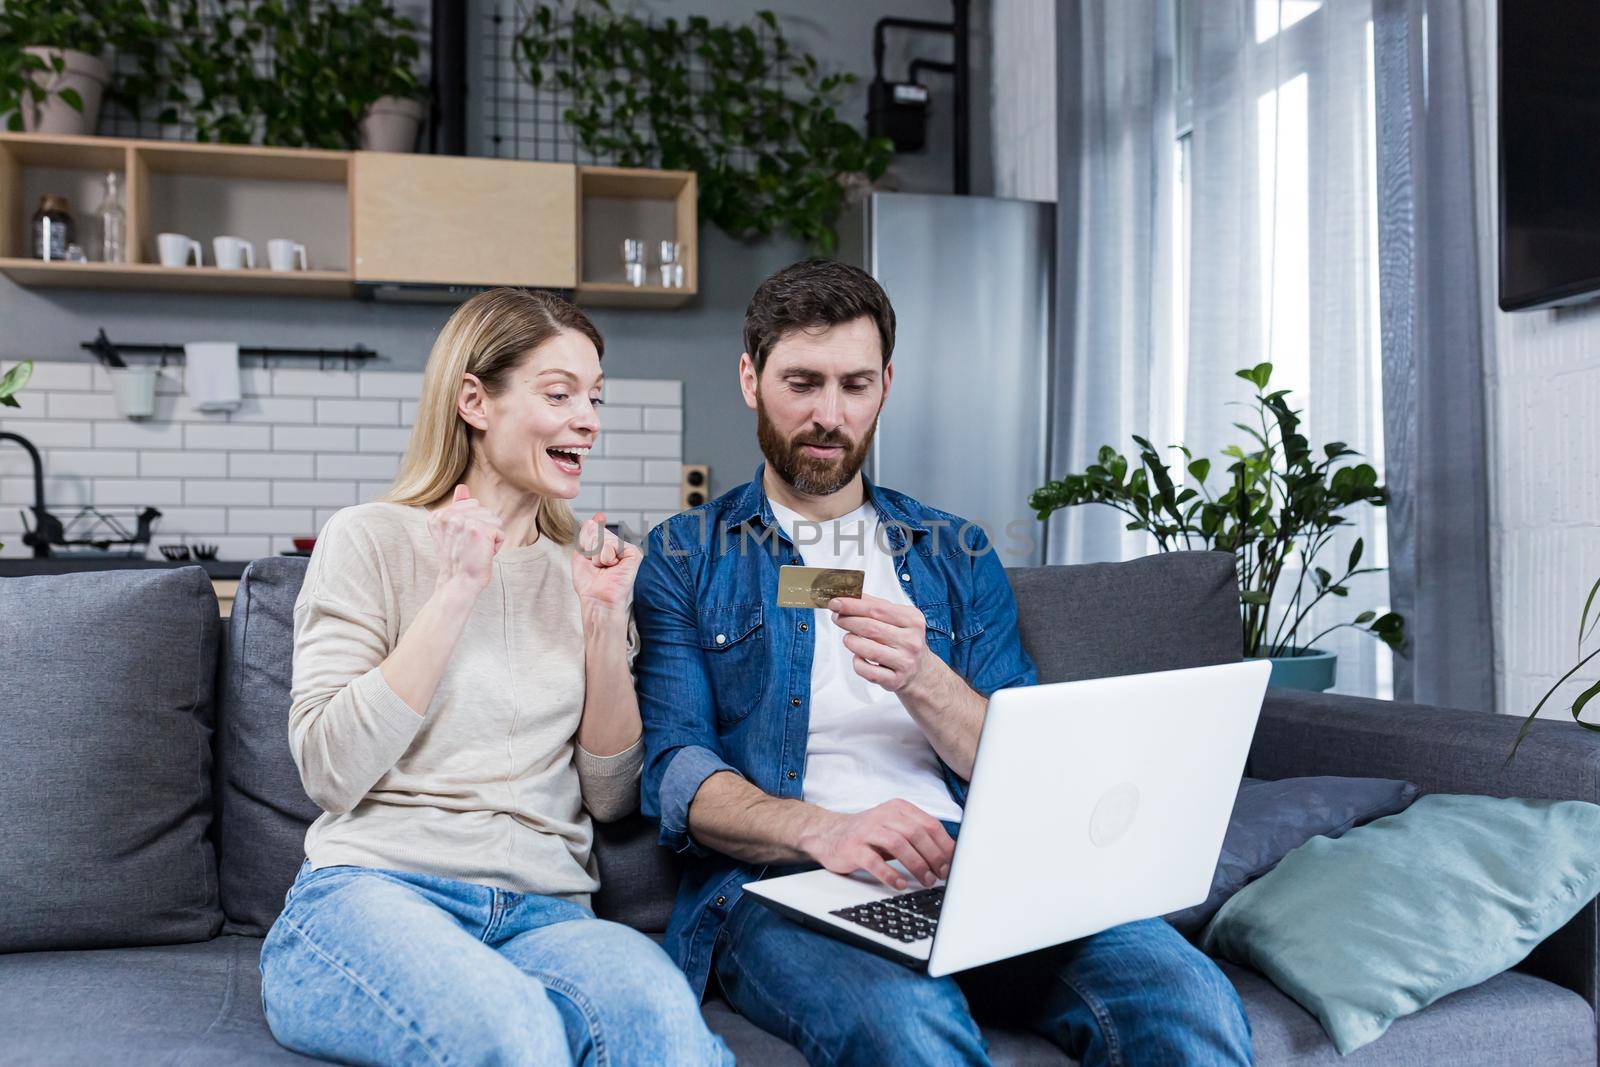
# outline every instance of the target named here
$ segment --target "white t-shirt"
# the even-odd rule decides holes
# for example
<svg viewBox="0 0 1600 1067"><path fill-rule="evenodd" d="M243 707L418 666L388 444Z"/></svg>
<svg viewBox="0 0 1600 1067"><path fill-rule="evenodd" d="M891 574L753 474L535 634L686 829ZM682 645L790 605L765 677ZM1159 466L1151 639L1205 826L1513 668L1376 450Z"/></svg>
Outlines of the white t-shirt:
<svg viewBox="0 0 1600 1067"><path fill-rule="evenodd" d="M834 623L831 610L814 609L813 631L815 643L810 682L811 700L803 799L835 812L855 813L899 797L943 821L960 821L961 811L946 787L935 751L897 696L855 672L852 652L842 643L846 632ZM870 502L841 518L818 524L775 502L769 502L775 516L808 566L864 570L864 593L897 603L911 604L893 555L878 540L878 517Z"/></svg>

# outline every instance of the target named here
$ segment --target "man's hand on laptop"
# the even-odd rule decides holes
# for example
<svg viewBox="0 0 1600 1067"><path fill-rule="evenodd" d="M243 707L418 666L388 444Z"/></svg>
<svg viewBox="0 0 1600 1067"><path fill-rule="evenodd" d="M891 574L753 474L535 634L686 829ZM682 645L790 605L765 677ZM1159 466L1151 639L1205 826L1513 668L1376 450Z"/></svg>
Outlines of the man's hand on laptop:
<svg viewBox="0 0 1600 1067"><path fill-rule="evenodd" d="M866 871L891 888L905 890L910 882L888 862L895 859L926 887L947 876L955 842L939 821L905 800L895 799L853 815L818 809L819 814L798 843L803 851L825 868L838 874L851 874L858 870Z"/></svg>

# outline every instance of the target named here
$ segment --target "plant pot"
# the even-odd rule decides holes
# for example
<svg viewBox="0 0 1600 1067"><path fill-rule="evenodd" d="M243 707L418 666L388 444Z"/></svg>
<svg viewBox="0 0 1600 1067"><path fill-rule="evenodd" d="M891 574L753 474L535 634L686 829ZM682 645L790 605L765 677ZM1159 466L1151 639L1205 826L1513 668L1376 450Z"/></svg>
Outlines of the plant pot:
<svg viewBox="0 0 1600 1067"><path fill-rule="evenodd" d="M1267 657L1272 664L1269 685L1278 687L1320 692L1329 688L1334 684L1336 673L1337 653L1291 647L1291 656Z"/></svg>
<svg viewBox="0 0 1600 1067"><path fill-rule="evenodd" d="M34 101L25 90L20 106L24 131L51 134L82 135L96 133L101 99L110 78L108 66L98 57L78 51L44 47L27 47L23 52L41 57L51 69L29 72L32 79L49 93L44 101ZM83 104L81 113L58 95L66 87L77 92ZM64 69L58 73L52 68L57 55L65 61Z"/></svg>
<svg viewBox="0 0 1600 1067"><path fill-rule="evenodd" d="M152 365L121 368L108 368L107 373L111 380L118 412L128 418L146 418L155 414L156 398L157 368Z"/></svg>
<svg viewBox="0 0 1600 1067"><path fill-rule="evenodd" d="M371 104L359 125L359 146L362 150L392 152L410 152L414 149L418 132L425 113L422 103L408 98L385 96Z"/></svg>

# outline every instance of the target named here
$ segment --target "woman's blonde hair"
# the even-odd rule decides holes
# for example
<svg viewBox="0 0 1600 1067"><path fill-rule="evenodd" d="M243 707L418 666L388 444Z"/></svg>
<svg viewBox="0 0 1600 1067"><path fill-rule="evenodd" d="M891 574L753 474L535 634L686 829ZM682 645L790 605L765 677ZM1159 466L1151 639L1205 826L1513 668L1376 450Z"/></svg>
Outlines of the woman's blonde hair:
<svg viewBox="0 0 1600 1067"><path fill-rule="evenodd" d="M474 296L460 306L445 324L433 346L424 373L417 415L401 466L389 490L378 499L399 504L428 506L449 497L468 471L472 460L472 429L460 416L456 407L464 374L471 373L479 379L490 397L499 397L509 386L512 372L534 349L568 329L585 335L603 357L604 345L599 331L585 313L562 298L546 292L499 287ZM560 544L574 543L579 523L565 499L542 498L536 520L538 532Z"/></svg>

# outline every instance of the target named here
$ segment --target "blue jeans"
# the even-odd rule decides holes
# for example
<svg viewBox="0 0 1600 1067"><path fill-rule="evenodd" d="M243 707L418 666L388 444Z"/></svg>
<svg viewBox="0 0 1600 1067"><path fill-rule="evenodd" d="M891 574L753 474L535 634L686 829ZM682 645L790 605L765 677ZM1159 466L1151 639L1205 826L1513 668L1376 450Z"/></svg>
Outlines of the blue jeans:
<svg viewBox="0 0 1600 1067"><path fill-rule="evenodd" d="M746 895L735 905L720 937L714 967L727 1000L750 1021L798 1046L811 1064L913 1065L987 1064L987 1046L973 1017L1032 1030L1087 1065L1215 1065L1251 1063L1250 1029L1235 990L1216 965L1159 918L1129 923L1065 945L936 979L788 920Z"/></svg>
<svg viewBox="0 0 1600 1067"><path fill-rule="evenodd" d="M339 865L312 871L305 863L262 947L263 1006L274 1037L289 1049L326 1059L357 1064L732 1064L733 1058L720 1039L710 1033L681 973L657 945L632 928L595 918L588 909L565 900L393 870Z"/></svg>

